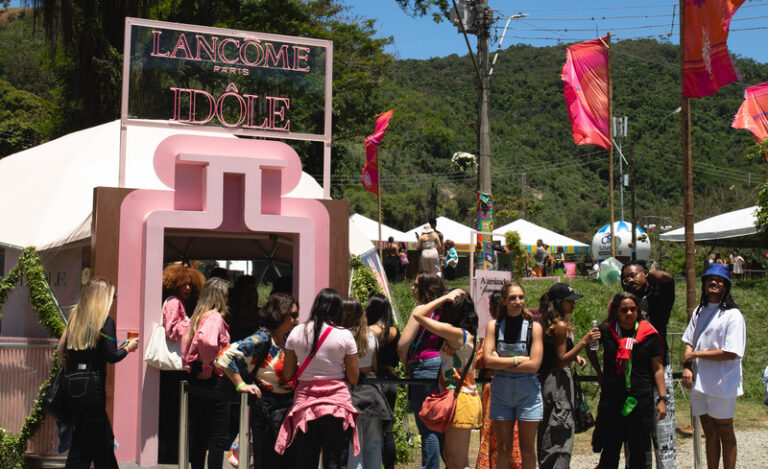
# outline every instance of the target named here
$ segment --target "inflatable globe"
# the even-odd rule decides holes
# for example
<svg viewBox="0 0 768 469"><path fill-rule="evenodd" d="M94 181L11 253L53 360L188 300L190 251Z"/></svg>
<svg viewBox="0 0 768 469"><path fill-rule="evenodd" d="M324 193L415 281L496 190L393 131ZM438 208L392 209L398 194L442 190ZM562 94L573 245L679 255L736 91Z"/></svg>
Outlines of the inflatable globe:
<svg viewBox="0 0 768 469"><path fill-rule="evenodd" d="M632 248L630 245L632 241L632 224L624 221L619 221L614 223L614 234L616 238L616 257L632 257ZM610 225L605 225L597 232L593 238L591 246L591 253L594 258L598 260L602 260L611 257L611 240ZM636 260L648 260L651 247L649 237L639 226L635 231L636 235Z"/></svg>

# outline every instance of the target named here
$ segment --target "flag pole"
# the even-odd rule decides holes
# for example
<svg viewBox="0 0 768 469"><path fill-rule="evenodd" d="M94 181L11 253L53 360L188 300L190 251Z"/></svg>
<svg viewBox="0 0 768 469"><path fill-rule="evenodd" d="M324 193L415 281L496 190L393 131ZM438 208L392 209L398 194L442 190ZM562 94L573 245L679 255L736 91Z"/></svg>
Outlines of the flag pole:
<svg viewBox="0 0 768 469"><path fill-rule="evenodd" d="M379 166L377 182L377 191L378 213L378 220L379 256L382 266L384 261L383 256L383 250L382 227L382 219L381 198L380 181L381 171Z"/></svg>
<svg viewBox="0 0 768 469"><path fill-rule="evenodd" d="M616 258L616 246L614 224L615 220L614 195L614 171L613 120L612 113L613 109L612 102L611 62L611 52L610 41L611 33L606 34L606 41L601 41L607 50L607 76L608 98L609 134L610 145L609 152L609 206L610 220L609 225L611 244L611 256Z"/></svg>
<svg viewBox="0 0 768 469"><path fill-rule="evenodd" d="M695 244L693 226L694 213L691 132L690 99L685 96L684 88L685 80L685 43L686 7L685 0L680 0L680 60L681 98L681 136L683 188L684 222L685 256L686 306L687 318L689 322L697 302L696 291ZM694 469L702 468L701 431L699 419L693 415L693 411L691 409L691 422L693 429L693 463Z"/></svg>

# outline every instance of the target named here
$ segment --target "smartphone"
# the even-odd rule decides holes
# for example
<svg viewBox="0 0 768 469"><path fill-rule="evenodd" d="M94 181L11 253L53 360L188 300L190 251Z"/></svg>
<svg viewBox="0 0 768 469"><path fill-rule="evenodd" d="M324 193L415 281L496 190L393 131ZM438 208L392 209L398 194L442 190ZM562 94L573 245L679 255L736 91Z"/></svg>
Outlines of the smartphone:
<svg viewBox="0 0 768 469"><path fill-rule="evenodd" d="M127 340L129 340L138 339L139 335L139 332L137 331L127 331Z"/></svg>

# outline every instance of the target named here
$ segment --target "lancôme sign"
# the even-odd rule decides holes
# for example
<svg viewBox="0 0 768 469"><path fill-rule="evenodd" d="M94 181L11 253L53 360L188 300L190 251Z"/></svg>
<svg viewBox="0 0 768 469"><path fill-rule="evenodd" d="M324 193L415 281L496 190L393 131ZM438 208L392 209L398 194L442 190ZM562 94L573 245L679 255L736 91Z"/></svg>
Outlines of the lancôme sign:
<svg viewBox="0 0 768 469"><path fill-rule="evenodd" d="M274 138L331 142L331 124L332 45L330 41L179 24L132 18L126 18L126 26L122 114L123 124L171 126L203 126L219 132Z"/></svg>

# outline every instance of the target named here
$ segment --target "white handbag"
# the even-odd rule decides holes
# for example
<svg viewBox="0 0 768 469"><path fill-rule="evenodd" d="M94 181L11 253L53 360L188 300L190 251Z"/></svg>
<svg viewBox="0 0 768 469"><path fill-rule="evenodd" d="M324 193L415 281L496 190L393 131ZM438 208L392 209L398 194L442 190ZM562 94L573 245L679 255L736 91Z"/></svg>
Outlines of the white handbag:
<svg viewBox="0 0 768 469"><path fill-rule="evenodd" d="M181 347L181 341L175 342L167 340L164 328L161 324L153 323L151 336L143 359L152 367L162 370L183 370Z"/></svg>

